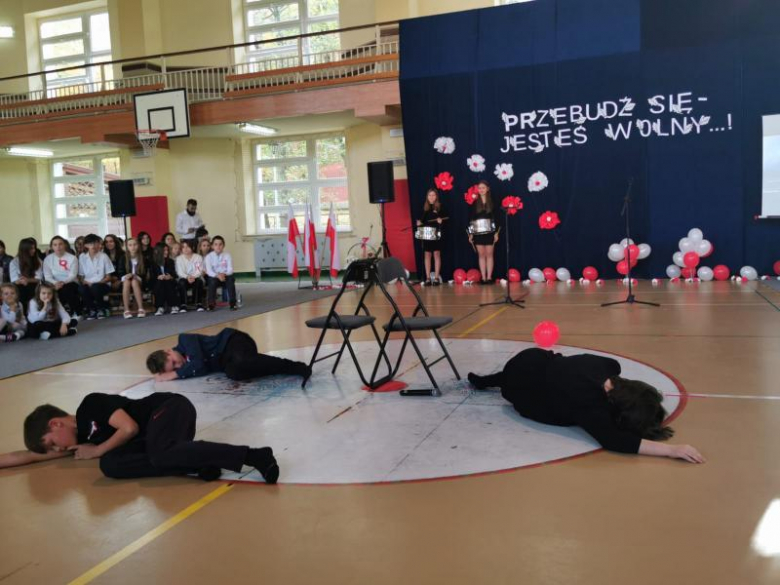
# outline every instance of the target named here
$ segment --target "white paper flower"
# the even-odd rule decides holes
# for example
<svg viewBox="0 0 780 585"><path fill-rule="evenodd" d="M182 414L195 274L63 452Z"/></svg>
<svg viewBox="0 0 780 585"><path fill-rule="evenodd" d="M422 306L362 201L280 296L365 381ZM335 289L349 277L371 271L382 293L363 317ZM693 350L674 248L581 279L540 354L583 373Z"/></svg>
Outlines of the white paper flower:
<svg viewBox="0 0 780 585"><path fill-rule="evenodd" d="M549 181L546 175L543 172L539 171L533 174L532 174L528 181L528 190L531 192L539 192L545 189L548 185Z"/></svg>
<svg viewBox="0 0 780 585"><path fill-rule="evenodd" d="M494 173L499 180L503 181L507 181L511 179L514 174L513 167L511 163L501 163L496 165Z"/></svg>
<svg viewBox="0 0 780 585"><path fill-rule="evenodd" d="M434 149L443 154L452 154L455 150L455 144L454 140L450 137L446 137L442 136L442 137L437 138L434 144Z"/></svg>
<svg viewBox="0 0 780 585"><path fill-rule="evenodd" d="M467 163L471 171L479 173L485 171L485 158L478 154L475 154L467 159Z"/></svg>

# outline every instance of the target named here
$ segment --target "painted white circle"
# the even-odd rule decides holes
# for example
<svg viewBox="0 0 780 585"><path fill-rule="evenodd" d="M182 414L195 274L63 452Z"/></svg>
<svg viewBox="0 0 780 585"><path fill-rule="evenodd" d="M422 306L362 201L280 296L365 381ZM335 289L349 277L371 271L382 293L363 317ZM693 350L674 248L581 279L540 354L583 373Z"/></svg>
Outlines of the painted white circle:
<svg viewBox="0 0 780 585"><path fill-rule="evenodd" d="M442 392L442 397L401 397L396 393L371 393L364 391L352 361L346 350L335 376L330 372L334 359L315 364L314 374L303 391L298 377L277 376L246 382L232 382L222 374L156 385L149 380L122 393L137 399L154 391L176 392L187 396L198 410L197 439L251 446L272 446L281 466L280 484L328 484L375 483L446 478L515 469L572 457L599 449L599 445L580 428L543 425L521 417L498 391L474 391L466 379L468 371L484 374L499 371L510 357L534 344L516 341L444 339L463 380L457 382L445 359L432 369ZM664 394L664 407L671 414L680 406L680 392L674 380L653 367L619 356L587 349L589 353L610 356L620 361L624 377L644 380ZM430 388L430 384L412 349L408 347L397 378L413 388ZM379 349L374 341L353 343L362 367L368 376ZM309 362L314 346L276 352L272 355ZM263 481L255 470L244 473L225 472L222 479ZM438 356L436 340L423 339L419 343L424 356ZM585 352L582 348L557 346L553 349L567 356ZM397 356L401 341L389 343L390 356ZM338 350L339 345L322 346L320 356Z"/></svg>

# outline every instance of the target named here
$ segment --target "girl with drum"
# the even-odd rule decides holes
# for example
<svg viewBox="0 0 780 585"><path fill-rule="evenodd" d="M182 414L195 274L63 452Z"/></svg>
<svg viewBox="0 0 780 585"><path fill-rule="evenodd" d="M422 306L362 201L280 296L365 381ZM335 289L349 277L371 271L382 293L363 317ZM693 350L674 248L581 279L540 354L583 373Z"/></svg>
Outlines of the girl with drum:
<svg viewBox="0 0 780 585"><path fill-rule="evenodd" d="M417 229L416 236L421 240L424 253L424 259L426 279L425 285L438 286L441 282L440 273L441 267L442 227L443 221L447 218L437 189L432 188L427 191L422 217L417 222ZM431 280L431 265L432 257L434 262L433 276Z"/></svg>
<svg viewBox="0 0 780 585"><path fill-rule="evenodd" d="M478 196L471 208L469 217L470 221L468 230L469 234L469 242L475 247L479 257L479 266L483 285L491 283L494 265L494 247L498 240L500 228L496 229L496 218L489 185L486 181L480 181L477 188Z"/></svg>

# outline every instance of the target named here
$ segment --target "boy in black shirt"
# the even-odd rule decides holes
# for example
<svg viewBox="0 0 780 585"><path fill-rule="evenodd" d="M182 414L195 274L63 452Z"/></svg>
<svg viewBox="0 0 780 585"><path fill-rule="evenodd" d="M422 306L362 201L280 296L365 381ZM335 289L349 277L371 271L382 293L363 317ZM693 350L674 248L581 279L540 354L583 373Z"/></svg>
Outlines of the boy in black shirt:
<svg viewBox="0 0 780 585"><path fill-rule="evenodd" d="M84 398L74 416L52 405L40 405L24 421L24 438L28 451L19 451L0 456L0 468L26 464L73 454L77 460L99 458L101 471L108 477L120 479L195 474L205 480L217 480L223 468L238 472L246 465L256 468L270 485L277 483L279 468L270 447L256 448L195 440L196 409L186 397L172 393L158 393L136 400L117 395L93 393Z"/></svg>
<svg viewBox="0 0 780 585"><path fill-rule="evenodd" d="M672 445L659 443L673 436L673 430L664 424L666 413L662 405L662 395L653 387L643 382L621 378L621 365L615 359L589 354L567 356L536 348L532 348L520 352L508 361L502 372L484 376L468 373L468 379L479 390L491 387L499 387L504 398L511 402L517 412L527 418L545 424L563 426L580 426L609 451L678 458L697 464L705 461L701 454L691 445Z"/></svg>

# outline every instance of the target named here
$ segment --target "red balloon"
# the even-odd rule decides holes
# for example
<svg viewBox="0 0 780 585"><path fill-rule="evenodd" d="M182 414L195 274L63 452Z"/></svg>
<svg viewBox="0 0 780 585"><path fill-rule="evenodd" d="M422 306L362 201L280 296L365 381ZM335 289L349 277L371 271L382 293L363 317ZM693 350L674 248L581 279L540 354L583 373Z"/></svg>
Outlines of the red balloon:
<svg viewBox="0 0 780 585"><path fill-rule="evenodd" d="M511 282L519 282L521 279L521 273L517 270L513 268L512 268L508 270L508 281Z"/></svg>
<svg viewBox="0 0 780 585"><path fill-rule="evenodd" d="M630 264L632 268L636 267L636 266L638 263L638 258L637 258L632 255L631 263Z"/></svg>
<svg viewBox="0 0 780 585"><path fill-rule="evenodd" d="M543 273L546 280L551 281L557 280L556 279L556 270L552 268L548 267L543 269Z"/></svg>
<svg viewBox="0 0 780 585"><path fill-rule="evenodd" d="M624 253L624 258L629 260L629 256L632 262L638 261L639 249L635 244L631 244L625 248Z"/></svg>
<svg viewBox="0 0 780 585"><path fill-rule="evenodd" d="M690 268L694 268L699 265L700 260L700 256L695 252L687 252L683 257L683 261L686 267Z"/></svg>
<svg viewBox="0 0 780 585"><path fill-rule="evenodd" d="M728 280L730 276L730 272L729 268L725 265L716 265L713 269L714 278L719 281L723 281Z"/></svg>
<svg viewBox="0 0 780 585"><path fill-rule="evenodd" d="M556 323L551 321L543 321L536 325L533 331L533 337L536 344L543 348L549 348L555 345L560 337L560 332Z"/></svg>
<svg viewBox="0 0 780 585"><path fill-rule="evenodd" d="M466 279L472 282L479 282L482 280L480 271L476 268L471 268L467 273L467 275Z"/></svg>
<svg viewBox="0 0 780 585"><path fill-rule="evenodd" d="M618 273L622 275L626 275L628 272L628 264L626 260L622 260L617 263L616 268Z"/></svg>
<svg viewBox="0 0 780 585"><path fill-rule="evenodd" d="M597 269L591 266L589 266L583 269L583 278L590 280L597 280L599 275Z"/></svg>
<svg viewBox="0 0 780 585"><path fill-rule="evenodd" d="M466 271L461 268L457 268L453 273L453 279L456 284L462 284L467 279L467 275Z"/></svg>
<svg viewBox="0 0 780 585"><path fill-rule="evenodd" d="M780 260L779 260L774 263L773 268L776 275L780 276Z"/></svg>
<svg viewBox="0 0 780 585"><path fill-rule="evenodd" d="M692 278L696 276L696 272L695 267L687 267L681 269L681 273L684 278L688 279Z"/></svg>

